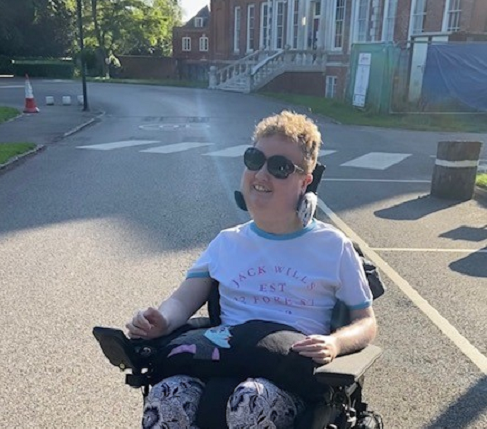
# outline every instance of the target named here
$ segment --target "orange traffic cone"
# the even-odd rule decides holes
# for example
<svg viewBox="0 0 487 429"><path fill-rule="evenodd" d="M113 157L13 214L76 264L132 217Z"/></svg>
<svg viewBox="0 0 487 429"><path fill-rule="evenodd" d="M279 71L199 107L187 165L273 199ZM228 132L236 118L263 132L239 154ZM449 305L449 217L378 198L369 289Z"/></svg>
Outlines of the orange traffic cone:
<svg viewBox="0 0 487 429"><path fill-rule="evenodd" d="M33 90L28 76L26 73L25 90L25 104L24 113L37 113L40 111L39 110L36 105L33 93Z"/></svg>

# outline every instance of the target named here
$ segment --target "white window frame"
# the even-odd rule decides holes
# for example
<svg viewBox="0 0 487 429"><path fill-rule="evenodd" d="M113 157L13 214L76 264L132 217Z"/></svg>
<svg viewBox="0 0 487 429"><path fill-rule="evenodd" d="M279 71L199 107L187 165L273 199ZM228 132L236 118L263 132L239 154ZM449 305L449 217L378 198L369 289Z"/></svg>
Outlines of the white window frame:
<svg viewBox="0 0 487 429"><path fill-rule="evenodd" d="M202 52L208 52L209 48L209 38L205 35L204 35L199 38L199 51Z"/></svg>
<svg viewBox="0 0 487 429"><path fill-rule="evenodd" d="M273 17L273 22L275 22L275 32L276 36L273 42L274 46L274 49L283 49L284 45L285 25L286 25L285 18L285 1L278 0L276 3L275 13L275 17ZM279 21L279 12L280 8L282 13L281 17L281 21ZM278 35L281 30L281 36Z"/></svg>
<svg viewBox="0 0 487 429"><path fill-rule="evenodd" d="M269 4L266 2L261 3L261 14L260 19L261 23L260 28L260 48L263 49L270 48L269 43L269 12L272 11L272 7L268 8Z"/></svg>
<svg viewBox="0 0 487 429"><path fill-rule="evenodd" d="M246 48L247 53L252 53L255 49L255 4L251 3L253 4L248 4L247 9L247 35Z"/></svg>
<svg viewBox="0 0 487 429"><path fill-rule="evenodd" d="M420 34L424 33L424 22L427 14L426 10L427 0L412 0L410 18L409 38L414 34ZM421 22L421 31L415 31L416 25L419 22ZM422 5L422 10L420 10L418 5Z"/></svg>
<svg viewBox="0 0 487 429"><path fill-rule="evenodd" d="M346 5L347 1L345 0L335 0L334 5L333 22L332 44L331 49L334 51L342 51L344 46L345 30ZM341 29L341 42L340 46L336 46L337 40L337 23L339 22L338 11L340 7L342 10L342 16L340 20L342 28Z"/></svg>
<svg viewBox="0 0 487 429"><path fill-rule="evenodd" d="M357 0L356 5L355 17L354 28L354 38L353 38L355 42L367 42L370 36L369 34L370 28L370 16L371 0ZM361 10L362 2L366 3L365 18L364 16L363 21L364 27L363 32L360 32L360 26L361 22L360 15Z"/></svg>
<svg viewBox="0 0 487 429"><path fill-rule="evenodd" d="M395 25L397 17L397 12L398 0L385 0L384 11L384 15L382 29L382 42L393 42L394 40Z"/></svg>
<svg viewBox="0 0 487 429"><path fill-rule="evenodd" d="M182 37L182 51L185 52L190 52L191 50L191 37L190 37L184 36L186 37Z"/></svg>
<svg viewBox="0 0 487 429"><path fill-rule="evenodd" d="M442 26L442 32L455 32L460 30L460 23L462 10L461 5L462 7L462 0L446 0ZM454 23L457 25L452 25Z"/></svg>
<svg viewBox="0 0 487 429"><path fill-rule="evenodd" d="M234 53L240 53L240 45L241 23L241 7L237 5L234 9L234 44L233 49Z"/></svg>
<svg viewBox="0 0 487 429"><path fill-rule="evenodd" d="M204 18L200 17L195 17L194 20L194 24L195 28L202 28L204 25Z"/></svg>
<svg viewBox="0 0 487 429"><path fill-rule="evenodd" d="M336 94L337 80L338 80L337 76L333 75L328 75L326 76L325 89L325 98L329 98L331 99L336 98Z"/></svg>
<svg viewBox="0 0 487 429"><path fill-rule="evenodd" d="M290 38L292 45L292 49L298 49L299 39L300 17L300 0L294 0L291 21L291 32L292 34Z"/></svg>

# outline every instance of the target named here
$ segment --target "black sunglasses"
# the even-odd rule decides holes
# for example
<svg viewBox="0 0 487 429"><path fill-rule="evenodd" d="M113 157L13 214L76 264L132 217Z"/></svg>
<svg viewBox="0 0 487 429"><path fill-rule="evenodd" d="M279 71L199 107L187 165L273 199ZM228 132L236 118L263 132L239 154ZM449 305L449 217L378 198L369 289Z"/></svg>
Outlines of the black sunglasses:
<svg viewBox="0 0 487 429"><path fill-rule="evenodd" d="M274 155L267 158L262 151L254 147L249 147L244 154L244 163L247 168L252 171L258 171L267 163L267 171L273 176L278 179L285 179L295 172L303 174L305 173L304 169L296 165L287 158L281 155Z"/></svg>

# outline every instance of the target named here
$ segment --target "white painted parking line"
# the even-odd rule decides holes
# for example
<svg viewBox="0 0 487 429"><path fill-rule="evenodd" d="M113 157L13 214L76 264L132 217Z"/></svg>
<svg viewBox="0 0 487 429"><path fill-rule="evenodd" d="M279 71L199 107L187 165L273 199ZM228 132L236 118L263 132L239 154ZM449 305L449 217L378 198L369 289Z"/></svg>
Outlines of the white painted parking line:
<svg viewBox="0 0 487 429"><path fill-rule="evenodd" d="M150 140L152 141L142 140L131 140L129 141L124 141L114 142L102 144L83 146L79 146L76 148L83 149L101 150L105 151L123 148L152 144L156 143L160 143L160 141L156 141Z"/></svg>
<svg viewBox="0 0 487 429"><path fill-rule="evenodd" d="M365 255L396 284L399 289L430 319L437 328L458 347L460 351L476 365L484 375L487 375L487 356L484 355L472 344L446 319L432 306L404 279L385 261L373 250L344 222L320 199L318 199L318 206L335 225L360 246Z"/></svg>
<svg viewBox="0 0 487 429"><path fill-rule="evenodd" d="M354 159L344 163L340 166L347 167L363 168L367 169L384 170L398 163L411 156L411 154L396 153L378 152L371 152L367 154Z"/></svg>
<svg viewBox="0 0 487 429"><path fill-rule="evenodd" d="M326 177L321 180L322 181L346 182L371 182L394 183L431 183L431 180L408 179L400 180L402 179L378 179L344 178L330 178Z"/></svg>
<svg viewBox="0 0 487 429"><path fill-rule="evenodd" d="M336 152L336 150L320 150L318 157L320 157L330 155Z"/></svg>
<svg viewBox="0 0 487 429"><path fill-rule="evenodd" d="M202 155L208 156L229 157L238 157L243 156L244 153L246 149L250 147L249 143L246 145L242 145L236 146L221 150L204 154Z"/></svg>
<svg viewBox="0 0 487 429"><path fill-rule="evenodd" d="M427 248L371 248L375 251L392 252L427 252L450 253L487 253L487 249L455 249L453 248L449 249Z"/></svg>
<svg viewBox="0 0 487 429"><path fill-rule="evenodd" d="M199 147L208 146L212 145L212 143L201 143L185 142L183 143L179 143L165 146L157 147L145 150L139 151L145 153L158 153L165 154L184 151Z"/></svg>

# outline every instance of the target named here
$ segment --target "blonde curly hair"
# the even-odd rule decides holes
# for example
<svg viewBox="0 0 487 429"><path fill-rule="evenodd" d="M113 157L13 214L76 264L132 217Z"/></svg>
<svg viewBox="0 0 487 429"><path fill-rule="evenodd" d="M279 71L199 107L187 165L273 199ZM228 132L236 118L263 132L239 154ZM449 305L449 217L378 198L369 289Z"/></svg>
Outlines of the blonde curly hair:
<svg viewBox="0 0 487 429"><path fill-rule="evenodd" d="M261 139L278 135L298 144L303 152L304 158L304 169L306 173L311 173L314 169L316 165L319 151L322 141L320 132L317 126L311 119L304 115L289 111L282 111L281 113L265 118L259 122L255 128L252 140L254 145Z"/></svg>

